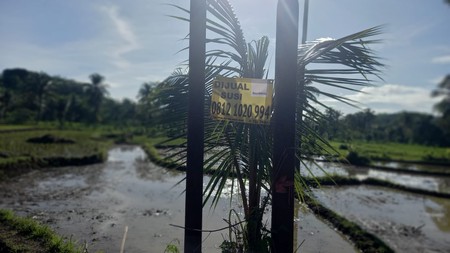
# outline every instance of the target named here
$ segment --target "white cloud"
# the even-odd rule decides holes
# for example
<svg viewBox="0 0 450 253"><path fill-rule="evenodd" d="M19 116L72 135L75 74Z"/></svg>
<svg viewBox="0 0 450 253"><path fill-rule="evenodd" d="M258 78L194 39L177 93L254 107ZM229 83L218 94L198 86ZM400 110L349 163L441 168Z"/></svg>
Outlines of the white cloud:
<svg viewBox="0 0 450 253"><path fill-rule="evenodd" d="M432 113L432 108L440 99L431 97L431 91L420 87L413 87L395 84L386 84L375 87L365 87L361 89L361 93L359 93L343 96L356 102L363 108L369 108L378 113L384 113L382 112L390 113L402 111L411 111L428 113ZM343 104L327 99L323 99L322 101L331 106L346 113L354 113L359 109L357 109L341 105Z"/></svg>
<svg viewBox="0 0 450 253"><path fill-rule="evenodd" d="M111 53L115 59L114 62L115 65L120 68L127 68L131 65L130 62L125 59L124 54L131 52L140 48L136 35L134 33L132 28L128 22L124 18L119 15L119 8L115 5L108 6L103 6L99 8L108 18L111 21L116 33L119 35L120 41L122 41Z"/></svg>
<svg viewBox="0 0 450 253"><path fill-rule="evenodd" d="M443 56L435 57L432 59L432 63L439 64L446 64L450 63L450 55L445 55Z"/></svg>
<svg viewBox="0 0 450 253"><path fill-rule="evenodd" d="M396 47L394 48L400 47L404 48L405 46L409 46L421 36L432 28L434 24L426 23L428 24L424 24L416 25L418 24L413 24L406 26L401 29L397 29L387 33L383 35L384 40L383 43L378 44L379 48Z"/></svg>

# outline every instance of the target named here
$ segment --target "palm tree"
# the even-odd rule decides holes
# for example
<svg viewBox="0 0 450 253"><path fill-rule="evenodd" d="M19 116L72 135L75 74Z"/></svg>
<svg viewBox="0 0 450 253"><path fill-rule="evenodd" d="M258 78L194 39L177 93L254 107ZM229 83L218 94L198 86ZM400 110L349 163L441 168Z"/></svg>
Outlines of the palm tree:
<svg viewBox="0 0 450 253"><path fill-rule="evenodd" d="M443 118L447 118L450 117L450 74L449 74L439 83L437 89L433 90L432 95L434 97L443 96L443 99L438 103L434 106L434 109L440 113L441 113Z"/></svg>
<svg viewBox="0 0 450 253"><path fill-rule="evenodd" d="M140 89L139 89L137 97L139 102L142 103L147 103L147 101L149 97L152 92L153 88L157 85L152 83L146 82L147 83L143 83Z"/></svg>
<svg viewBox="0 0 450 253"><path fill-rule="evenodd" d="M24 97L29 97L31 92L27 93L25 89L27 86L25 85L26 81L30 74L29 70L18 68L12 69L5 69L2 73L2 90L3 88L2 97L2 108L1 113L3 118L6 118L9 111L21 107L25 108L26 106L22 100L29 102L33 99L24 99Z"/></svg>
<svg viewBox="0 0 450 253"><path fill-rule="evenodd" d="M31 81L33 85L33 92L36 97L37 110L36 121L38 122L40 121L42 117L42 113L44 109L44 98L48 90L50 85L52 85L52 78L47 74L43 72L39 72L32 76L33 79Z"/></svg>
<svg viewBox="0 0 450 253"><path fill-rule="evenodd" d="M448 74L438 85L438 86L434 91L433 89L432 96L435 97L441 96L443 97L441 101L434 105L434 109L440 113L441 115L438 119L438 124L444 132L446 136L447 140L450 140L450 88L450 74Z"/></svg>
<svg viewBox="0 0 450 253"><path fill-rule="evenodd" d="M104 97L108 95L109 93L107 89L107 85L103 83L105 78L101 75L97 73L94 73L89 76L91 83L87 85L87 90L86 90L89 97L89 102L93 109L93 118L95 124L99 121L99 113L102 102Z"/></svg>
<svg viewBox="0 0 450 253"><path fill-rule="evenodd" d="M254 125L228 121L213 121L208 115L205 119L205 152L210 155L205 160L205 171L212 175L204 190L204 205L210 200L215 207L232 177L230 191L234 194L238 193L244 210L244 219L246 225L243 229L244 247L248 252L266 252L269 248L262 222L264 211L270 200L272 160L272 125ZM300 151L300 145L314 145L308 150L314 150L316 154L324 152L322 148L328 144L303 121L320 122L324 115L319 108L330 108L321 102L317 97L324 96L349 104L355 104L350 100L320 89L315 84L319 84L358 92L360 87L370 84L370 76L378 77L383 66L367 46L379 41L367 38L380 34L381 27L375 27L338 39L316 40L299 46L298 55L298 68L300 73L306 67L304 78L298 82L297 108L298 118L296 125L298 142L297 155L302 162L309 158ZM217 75L232 77L259 78L267 78L267 64L269 39L265 36L247 43L237 17L228 1L224 0L208 0L208 13L207 28L214 37L206 39L210 49L207 53L205 109L207 113L211 99L212 81ZM175 138L185 136L186 132L185 124L187 112L188 84L187 70L177 69L174 73L158 86L159 92L159 108L161 112L161 122L167 129L176 128L181 130ZM301 177L297 174L296 190L301 194L303 187ZM188 14L189 11L179 6L174 7ZM190 21L185 17L175 16L179 20Z"/></svg>

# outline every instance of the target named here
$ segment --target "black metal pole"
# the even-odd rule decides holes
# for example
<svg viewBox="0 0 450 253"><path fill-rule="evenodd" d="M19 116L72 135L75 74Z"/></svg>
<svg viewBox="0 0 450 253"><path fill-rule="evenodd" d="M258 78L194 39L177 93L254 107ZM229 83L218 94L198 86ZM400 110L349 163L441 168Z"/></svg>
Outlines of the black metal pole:
<svg viewBox="0 0 450 253"><path fill-rule="evenodd" d="M301 43L304 44L306 43L307 35L308 20L309 6L309 0L305 0L304 5L303 21L302 38Z"/></svg>
<svg viewBox="0 0 450 253"><path fill-rule="evenodd" d="M295 125L296 103L297 65L298 31L299 7L298 0L279 0L277 8L276 41L275 78L274 130L274 142L273 161L274 169L272 177L272 221L271 228L273 244L272 252L276 253L286 253L293 252L294 206L294 185L293 187L295 164Z"/></svg>
<svg viewBox="0 0 450 253"><path fill-rule="evenodd" d="M206 20L206 0L190 0L190 24L189 47L189 100L188 119L187 142L187 161L186 184L185 221L185 234L184 241L185 245L184 252L186 253L201 252L202 232L202 199L203 183L204 119L205 69Z"/></svg>

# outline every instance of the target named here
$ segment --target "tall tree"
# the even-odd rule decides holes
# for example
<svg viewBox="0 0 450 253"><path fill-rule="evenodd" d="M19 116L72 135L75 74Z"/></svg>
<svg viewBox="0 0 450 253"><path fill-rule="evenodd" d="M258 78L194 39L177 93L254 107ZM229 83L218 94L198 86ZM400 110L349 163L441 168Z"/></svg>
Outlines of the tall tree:
<svg viewBox="0 0 450 253"><path fill-rule="evenodd" d="M101 75L97 73L94 73L89 76L91 82L87 87L87 92L89 99L89 103L92 107L93 111L93 119L94 123L98 123L99 119L99 114L101 105L103 100L105 96L109 95L109 93L107 89L108 86L103 82L105 78Z"/></svg>
<svg viewBox="0 0 450 253"><path fill-rule="evenodd" d="M2 78L3 79L2 86L3 92L2 96L3 106L1 112L3 119L7 116L8 111L14 109L14 107L18 108L19 103L21 95L19 95L26 79L29 75L29 71L25 69L16 68L14 69L6 69L3 71Z"/></svg>
<svg viewBox="0 0 450 253"><path fill-rule="evenodd" d="M36 97L37 110L36 121L40 121L41 120L42 112L44 105L44 97L49 87L52 83L52 78L47 74L43 72L41 72L34 75L33 76L31 81L33 85L32 86L32 90L34 94Z"/></svg>
<svg viewBox="0 0 450 253"><path fill-rule="evenodd" d="M432 92L432 96L442 96L443 98L441 101L434 106L435 110L439 111L441 115L441 116L438 120L438 124L441 128L445 134L447 140L450 140L450 74L449 74L439 83L437 89Z"/></svg>
<svg viewBox="0 0 450 253"><path fill-rule="evenodd" d="M142 84L140 89L139 89L137 97L138 101L137 112L137 116L140 120L143 125L148 126L152 125L154 120L155 115L159 113L158 106L158 89L156 89L158 82L147 82Z"/></svg>
<svg viewBox="0 0 450 253"><path fill-rule="evenodd" d="M147 82L142 84L138 92L137 98L140 103L145 104L149 103L150 98L152 93L153 92L155 87L157 84L158 83L153 83Z"/></svg>
<svg viewBox="0 0 450 253"><path fill-rule="evenodd" d="M449 74L439 83L437 89L436 89L432 92L432 96L435 97L442 96L443 98L441 101L434 106L434 109L441 113L443 118L450 117L450 74Z"/></svg>
<svg viewBox="0 0 450 253"><path fill-rule="evenodd" d="M46 94L45 104L48 105L44 108L43 117L44 120L58 120L61 126L67 121L74 122L88 122L91 120L90 115L87 95L85 91L85 84L75 81L59 77L52 77L52 85L50 85Z"/></svg>

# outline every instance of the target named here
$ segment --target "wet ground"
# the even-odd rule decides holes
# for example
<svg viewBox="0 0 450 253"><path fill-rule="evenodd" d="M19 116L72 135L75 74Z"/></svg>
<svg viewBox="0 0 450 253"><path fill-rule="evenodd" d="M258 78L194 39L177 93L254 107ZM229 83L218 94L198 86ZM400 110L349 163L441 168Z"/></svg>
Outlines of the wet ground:
<svg viewBox="0 0 450 253"><path fill-rule="evenodd" d="M320 162L317 164L307 163L308 168L303 165L302 174L306 176L311 176L312 173L316 176L336 175L353 177L361 180L369 178L373 178L388 181L399 185L431 191L434 191L444 193L450 193L450 174L446 176L425 175L402 173L398 173L394 171L383 171L369 167L360 167L351 165L325 162ZM384 163L383 166L392 166L392 168L398 168L415 171L419 170L428 171L434 171L439 173L448 172L450 171L449 167L441 166L409 164L389 163Z"/></svg>
<svg viewBox="0 0 450 253"><path fill-rule="evenodd" d="M128 228L125 244L125 252L135 253L146 252L163 252L167 245L171 243L177 245L182 251L183 239L183 230L169 224L184 226L184 183L175 184L184 178L184 174L159 167L146 160L145 154L140 148L129 146L122 146L110 150L107 163L81 167L67 167L33 171L19 177L0 183L0 208L11 209L20 215L32 217L53 228L60 234L88 247L89 252L119 252L126 228ZM297 244L301 244L300 252L356 252L351 243L332 228L309 212L299 210L296 218ZM229 208L229 199L225 195L215 210L204 208L203 228L209 230L225 227L224 218L228 217ZM204 252L220 252L219 245L229 232L225 230L221 232L204 233ZM238 204L233 207L239 212Z"/></svg>
<svg viewBox="0 0 450 253"><path fill-rule="evenodd" d="M397 252L411 253L428 252L450 252L450 200L448 199L430 197L377 187L369 186L354 186L350 187L329 188L325 187L315 191L316 197L328 207L334 210L344 217L357 223L366 230L376 235L389 245L393 249Z"/></svg>

